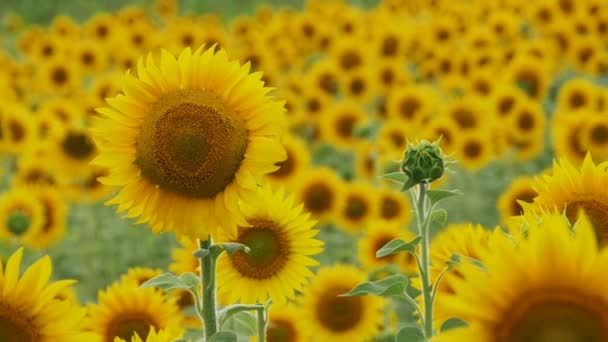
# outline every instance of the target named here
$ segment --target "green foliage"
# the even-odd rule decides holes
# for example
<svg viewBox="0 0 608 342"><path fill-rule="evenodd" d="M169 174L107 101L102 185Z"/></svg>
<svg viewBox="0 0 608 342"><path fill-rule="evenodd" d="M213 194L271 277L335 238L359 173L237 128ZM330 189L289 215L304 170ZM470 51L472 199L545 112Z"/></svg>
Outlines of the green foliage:
<svg viewBox="0 0 608 342"><path fill-rule="evenodd" d="M466 327L468 324L464 321L460 319L456 318L450 318L442 323L442 324L439 331L444 332L448 330L462 327Z"/></svg>
<svg viewBox="0 0 608 342"><path fill-rule="evenodd" d="M429 142L424 140L417 145L408 145L407 149L404 153L403 159L401 163L401 168L404 173L408 177L408 181L403 185L403 190L407 190L415 185L423 183L429 183L441 177L445 171L445 167L444 156L442 151L438 144Z"/></svg>
<svg viewBox="0 0 608 342"><path fill-rule="evenodd" d="M462 195L464 194L459 190L429 190L428 192L427 190L427 195L431 203L431 205L434 205L445 199L455 196Z"/></svg>
<svg viewBox="0 0 608 342"><path fill-rule="evenodd" d="M395 342L425 342L427 341L422 330L416 326L408 326L400 329L396 336Z"/></svg>
<svg viewBox="0 0 608 342"><path fill-rule="evenodd" d="M350 296L354 297L368 295L374 295L388 297L405 297L405 292L409 285L409 280L407 276L400 274L396 274L378 281L369 281L359 284L346 294L342 294L341 296Z"/></svg>
<svg viewBox="0 0 608 342"><path fill-rule="evenodd" d="M209 342L237 342L237 335L235 332L229 331L221 331L212 336L209 340Z"/></svg>
<svg viewBox="0 0 608 342"><path fill-rule="evenodd" d="M165 291L169 291L175 289L183 289L191 291L196 291L197 287L200 282L200 279L192 273L185 273L178 277L170 273L163 273L147 281L140 286L143 288L153 287L161 289Z"/></svg>
<svg viewBox="0 0 608 342"><path fill-rule="evenodd" d="M380 258L383 257L402 252L406 252L411 254L415 254L416 248L419 244L422 238L421 236L418 236L409 242L406 242L400 239L394 239L389 242L381 248L376 253L376 257Z"/></svg>

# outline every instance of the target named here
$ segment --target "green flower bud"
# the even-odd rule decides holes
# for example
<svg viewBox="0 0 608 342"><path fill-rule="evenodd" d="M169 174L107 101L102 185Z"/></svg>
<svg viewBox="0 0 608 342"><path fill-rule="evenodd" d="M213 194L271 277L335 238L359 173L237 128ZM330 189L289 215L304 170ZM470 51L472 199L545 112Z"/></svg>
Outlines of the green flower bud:
<svg viewBox="0 0 608 342"><path fill-rule="evenodd" d="M24 234L28 229L30 225L30 219L28 215L22 212L15 212L10 214L7 220L7 226L8 230L17 236Z"/></svg>
<svg viewBox="0 0 608 342"><path fill-rule="evenodd" d="M445 165L443 152L437 143L432 143L427 141L423 141L415 146L410 144L405 152L401 164L401 168L405 175L408 176L408 185L412 186L423 183L429 183L441 177L445 170Z"/></svg>

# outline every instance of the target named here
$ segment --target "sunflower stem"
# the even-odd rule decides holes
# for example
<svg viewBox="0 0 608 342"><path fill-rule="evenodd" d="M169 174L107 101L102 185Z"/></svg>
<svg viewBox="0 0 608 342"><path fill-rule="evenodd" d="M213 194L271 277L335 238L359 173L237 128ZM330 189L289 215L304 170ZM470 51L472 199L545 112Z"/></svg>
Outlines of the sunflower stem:
<svg viewBox="0 0 608 342"><path fill-rule="evenodd" d="M424 301L424 317L423 321L424 327L424 332L427 339L431 339L433 336L433 306L432 289L430 285L430 276L429 272L430 266L430 241L429 222L428 218L429 214L427 207L427 193L429 184L425 182L419 183L418 192L418 196L416 208L417 210L417 219L419 235L422 237L421 244L421 256L419 266L420 275L422 283L422 290Z"/></svg>
<svg viewBox="0 0 608 342"><path fill-rule="evenodd" d="M205 339L209 340L218 330L216 306L216 293L215 274L217 254L211 252L211 248L212 244L211 237L205 240L199 240L199 247L204 250L208 250L209 252L200 257L200 272L202 284L202 309L201 307L203 321L204 325Z"/></svg>
<svg viewBox="0 0 608 342"><path fill-rule="evenodd" d="M263 306L262 308L258 309L257 312L258 333L258 341L261 342L265 342L266 338L266 324L267 324L265 316L265 310Z"/></svg>

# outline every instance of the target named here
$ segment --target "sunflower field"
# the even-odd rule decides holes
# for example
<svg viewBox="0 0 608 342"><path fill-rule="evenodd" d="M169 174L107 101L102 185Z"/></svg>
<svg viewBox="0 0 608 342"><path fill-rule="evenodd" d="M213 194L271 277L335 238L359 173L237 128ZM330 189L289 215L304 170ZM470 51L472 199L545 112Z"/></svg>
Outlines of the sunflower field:
<svg viewBox="0 0 608 342"><path fill-rule="evenodd" d="M0 342L368 342L608 342L608 2L601 0L324 0L252 1L140 0L76 1L2 0L0 12Z"/></svg>

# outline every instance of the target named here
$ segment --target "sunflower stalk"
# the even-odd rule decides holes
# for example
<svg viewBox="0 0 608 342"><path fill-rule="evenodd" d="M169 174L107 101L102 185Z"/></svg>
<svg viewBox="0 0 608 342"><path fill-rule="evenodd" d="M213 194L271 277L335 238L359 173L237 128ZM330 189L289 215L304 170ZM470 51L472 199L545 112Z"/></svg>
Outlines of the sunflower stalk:
<svg viewBox="0 0 608 342"><path fill-rule="evenodd" d="M199 240L199 246L201 250L208 251L208 253L201 253L200 258L200 273L202 284L202 304L196 308L204 324L204 332L206 340L210 340L218 331L216 300L216 293L215 274L217 257L218 257L220 253L213 253L211 236L207 240Z"/></svg>
<svg viewBox="0 0 608 342"><path fill-rule="evenodd" d="M427 207L427 193L429 184L425 182L421 182L418 186L417 196L416 204L418 232L422 238L421 243L421 255L418 263L419 267L420 276L422 283L422 291L424 302L424 317L423 322L425 335L429 340L433 335L433 307L432 288L430 284L430 276L429 272L430 266L430 234L429 223L430 211Z"/></svg>

